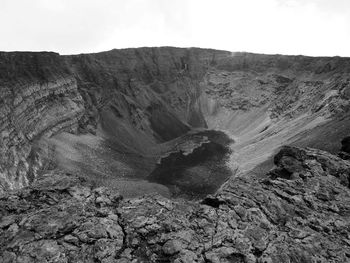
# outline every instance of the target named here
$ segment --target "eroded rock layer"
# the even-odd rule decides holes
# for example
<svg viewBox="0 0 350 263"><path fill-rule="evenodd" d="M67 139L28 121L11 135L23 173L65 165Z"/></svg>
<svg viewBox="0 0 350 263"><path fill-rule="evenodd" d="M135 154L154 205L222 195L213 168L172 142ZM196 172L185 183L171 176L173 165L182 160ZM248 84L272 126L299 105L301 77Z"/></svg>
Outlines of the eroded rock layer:
<svg viewBox="0 0 350 263"><path fill-rule="evenodd" d="M20 188L29 184L37 174L44 164L42 159L47 158L50 150L45 146L41 153L35 150L35 144L44 136L50 136L64 130L73 131L77 129L78 121L83 114L84 110L82 98L78 91L76 79L69 73L58 54L52 53L0 53L0 89L1 93L0 102L0 190L7 190Z"/></svg>
<svg viewBox="0 0 350 263"><path fill-rule="evenodd" d="M287 143L299 146L309 146L335 152L340 148L339 140L348 135L349 119L350 60L346 58L317 58L298 56L264 55L191 48L187 49L165 47L116 50L94 54L66 56L45 52L34 53L24 52L1 53L0 61L1 139L0 191L27 186L40 171L57 168L83 176L96 184L116 187L123 195L132 196L156 191L166 196L170 193L166 185L151 183L148 177L156 168L158 159L171 152L186 134L196 129L213 129L223 131L234 141L226 164L236 177L254 169L265 171L272 166L271 156L282 145ZM195 167L193 176L200 178L201 167ZM135 184L140 184L137 191L132 190Z"/></svg>

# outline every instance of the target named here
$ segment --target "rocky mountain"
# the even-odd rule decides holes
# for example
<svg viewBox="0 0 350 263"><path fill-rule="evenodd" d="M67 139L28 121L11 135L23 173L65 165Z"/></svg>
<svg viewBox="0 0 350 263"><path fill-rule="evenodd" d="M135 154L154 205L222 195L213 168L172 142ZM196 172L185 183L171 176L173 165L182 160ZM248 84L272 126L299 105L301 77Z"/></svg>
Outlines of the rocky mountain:
<svg viewBox="0 0 350 263"><path fill-rule="evenodd" d="M48 52L0 52L0 59L0 214L0 258L4 262L350 262L348 221L349 175L349 132L350 58L265 55L192 48L187 49L163 47L115 50L101 53L66 56Z"/></svg>

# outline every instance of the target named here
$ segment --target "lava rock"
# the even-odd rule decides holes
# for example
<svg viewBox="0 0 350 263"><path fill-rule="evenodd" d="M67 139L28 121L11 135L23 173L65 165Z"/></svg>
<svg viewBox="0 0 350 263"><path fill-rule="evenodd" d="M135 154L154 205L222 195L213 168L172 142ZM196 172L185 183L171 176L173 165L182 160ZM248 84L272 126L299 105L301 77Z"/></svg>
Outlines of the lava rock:
<svg viewBox="0 0 350 263"><path fill-rule="evenodd" d="M180 200L171 200L157 195L153 195L123 200L119 194L111 189L95 187L73 175L57 171L53 171L38 178L31 187L9 193L0 197L1 226L0 235L0 262L157 262L162 261L177 262L269 262L273 263L286 262L347 262L350 254L349 224L350 198L350 190L345 180L349 175L350 163L329 153L311 148L305 149L285 145L275 157L275 168L263 179L257 180L250 177L237 177L229 179L216 194L207 198L202 202ZM283 174L287 172L297 174L293 180Z"/></svg>

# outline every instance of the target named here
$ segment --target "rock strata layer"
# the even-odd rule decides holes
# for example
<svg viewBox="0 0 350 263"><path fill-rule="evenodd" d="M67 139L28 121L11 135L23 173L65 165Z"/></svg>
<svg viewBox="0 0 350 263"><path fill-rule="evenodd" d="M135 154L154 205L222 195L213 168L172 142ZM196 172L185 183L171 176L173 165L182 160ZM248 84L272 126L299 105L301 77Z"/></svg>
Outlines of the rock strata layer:
<svg viewBox="0 0 350 263"><path fill-rule="evenodd" d="M0 53L0 134L0 191L20 188L27 185L37 176L38 170L43 169L44 159L48 157L50 150L47 146L40 150L36 150L36 142L43 137L52 135L64 130L75 131L78 127L78 120L82 117L84 110L82 97L78 91L76 79L70 75L58 54L52 53Z"/></svg>
<svg viewBox="0 0 350 263"><path fill-rule="evenodd" d="M150 189L141 192L168 192L167 185L147 183L148 177L156 168L158 159L171 150L179 138L196 129L204 129L224 131L236 142L230 146L232 154L227 162L228 167L238 176L267 161L280 146L287 143L302 147L311 146L336 153L340 146L338 142L347 135L350 124L349 114L350 82L350 58L265 55L192 48L186 49L167 47L114 50L93 54L65 56L50 52L0 52L0 192L23 187L29 185L37 175L48 169L57 168L80 175L97 184L113 186L125 194L132 196L136 192L130 190L136 181L140 181ZM199 179L202 167L194 167L189 173Z"/></svg>

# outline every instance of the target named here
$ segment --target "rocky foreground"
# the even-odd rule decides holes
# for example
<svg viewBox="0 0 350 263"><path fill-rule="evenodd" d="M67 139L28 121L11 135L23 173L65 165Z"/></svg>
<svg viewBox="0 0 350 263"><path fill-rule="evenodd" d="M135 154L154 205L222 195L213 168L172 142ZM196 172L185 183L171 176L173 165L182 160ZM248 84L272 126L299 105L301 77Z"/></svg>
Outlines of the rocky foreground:
<svg viewBox="0 0 350 263"><path fill-rule="evenodd" d="M350 162L324 151L308 148L304 149L285 145L274 158L275 166L262 180L251 177L232 178L214 195L206 198L200 202L169 200L157 195L125 200L116 192L107 188L95 187L70 174L54 172L40 177L29 187L3 195L0 200L0 262L178 262L259 262L263 263L298 262L350 262Z"/></svg>

